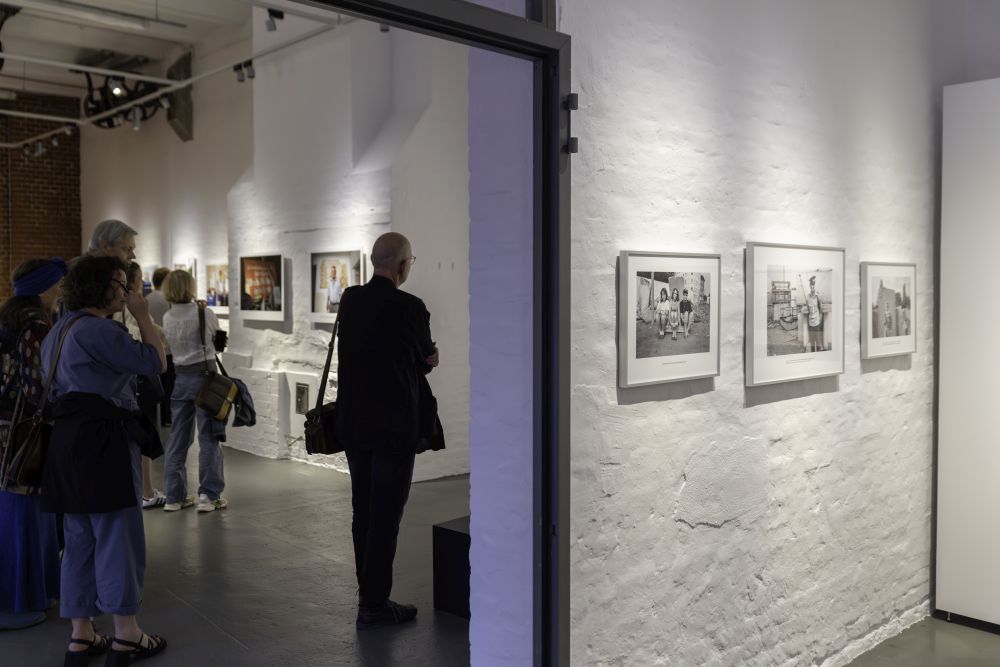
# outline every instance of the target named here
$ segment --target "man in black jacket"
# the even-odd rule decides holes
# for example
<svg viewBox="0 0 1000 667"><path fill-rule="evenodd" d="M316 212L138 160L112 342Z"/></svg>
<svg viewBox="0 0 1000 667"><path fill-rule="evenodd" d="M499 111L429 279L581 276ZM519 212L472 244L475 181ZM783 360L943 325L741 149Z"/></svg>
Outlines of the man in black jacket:
<svg viewBox="0 0 1000 667"><path fill-rule="evenodd" d="M345 448L352 481L353 520L352 525L359 593L358 629L405 623L416 618L416 608L391 601L392 567L400 522L411 484L414 460L420 433L420 388L422 377L438 365L438 352L431 338L428 312L422 300L397 288L404 283L415 260L408 239L399 233L387 233L376 239L371 256L375 269L373 279L363 286L348 288L341 297L337 379L337 437Z"/></svg>

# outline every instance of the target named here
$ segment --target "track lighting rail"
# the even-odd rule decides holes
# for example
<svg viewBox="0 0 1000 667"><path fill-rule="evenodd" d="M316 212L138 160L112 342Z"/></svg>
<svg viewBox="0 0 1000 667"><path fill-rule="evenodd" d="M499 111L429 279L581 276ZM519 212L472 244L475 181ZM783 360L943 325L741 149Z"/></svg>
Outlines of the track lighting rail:
<svg viewBox="0 0 1000 667"><path fill-rule="evenodd" d="M53 61L38 63L78 71L94 70L94 73L134 80L143 80L162 85L156 91L130 101L129 107L138 107L148 102L156 100L176 91L189 87L202 80L223 72L233 72L237 66L245 68L249 62L256 61L352 22L357 19L342 17L338 22L327 24L289 40L257 51L248 58L244 57L232 62L210 69L184 80L165 79L111 70L102 70ZM67 126L82 126L92 124L122 113L124 109L120 106L91 116L76 118L70 118L0 109L0 115L30 118L58 123L60 127L16 142L0 143L0 149L19 149L27 145L46 140L54 136L65 133ZM0 57L4 57L13 60L26 57L0 53Z"/></svg>

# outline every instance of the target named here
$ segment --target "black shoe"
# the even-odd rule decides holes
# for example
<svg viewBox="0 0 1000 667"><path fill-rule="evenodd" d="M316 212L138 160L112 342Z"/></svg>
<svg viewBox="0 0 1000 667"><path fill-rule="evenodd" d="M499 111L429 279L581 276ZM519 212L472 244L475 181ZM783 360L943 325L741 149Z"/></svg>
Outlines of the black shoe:
<svg viewBox="0 0 1000 667"><path fill-rule="evenodd" d="M372 629L378 627L398 625L414 620L417 614L417 608L412 605L399 604L391 600L386 600L385 602L374 607L359 607L356 626L360 630Z"/></svg>

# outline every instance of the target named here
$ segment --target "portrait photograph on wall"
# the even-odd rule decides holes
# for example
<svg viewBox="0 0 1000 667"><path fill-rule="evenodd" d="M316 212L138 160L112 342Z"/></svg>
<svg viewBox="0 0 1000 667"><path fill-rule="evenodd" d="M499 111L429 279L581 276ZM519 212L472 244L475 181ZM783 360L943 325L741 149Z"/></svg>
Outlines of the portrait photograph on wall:
<svg viewBox="0 0 1000 667"><path fill-rule="evenodd" d="M364 256L361 251L345 251L341 252L311 253L311 282L312 290L311 307L312 319L318 321L333 321L339 308L340 298L346 288L364 283L365 277L365 265Z"/></svg>
<svg viewBox="0 0 1000 667"><path fill-rule="evenodd" d="M228 273L229 267L228 263L217 263L213 264L206 264L205 268L206 272L206 299L207 305L217 311L224 309L228 309L229 303L229 277Z"/></svg>
<svg viewBox="0 0 1000 667"><path fill-rule="evenodd" d="M861 338L863 359L867 359L898 355L911 354L916 351L915 320L914 315L915 310L916 264L861 262L862 317Z"/></svg>
<svg viewBox="0 0 1000 667"><path fill-rule="evenodd" d="M746 250L746 329L745 340L746 386L752 386L839 374L844 369L844 249L757 243L749 243Z"/></svg>
<svg viewBox="0 0 1000 667"><path fill-rule="evenodd" d="M283 257L279 254L268 254L243 257L240 258L240 301L239 306L242 316L247 319L280 320L284 319L284 297L283 293L284 281Z"/></svg>
<svg viewBox="0 0 1000 667"><path fill-rule="evenodd" d="M719 287L721 259L720 255L621 251L619 263L619 387L629 387L715 376L719 374Z"/></svg>

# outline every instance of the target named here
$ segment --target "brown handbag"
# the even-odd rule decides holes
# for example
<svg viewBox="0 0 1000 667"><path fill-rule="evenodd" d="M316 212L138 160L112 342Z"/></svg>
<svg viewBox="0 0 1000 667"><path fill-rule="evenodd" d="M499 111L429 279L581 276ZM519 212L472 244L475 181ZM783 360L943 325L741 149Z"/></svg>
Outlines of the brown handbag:
<svg viewBox="0 0 1000 667"><path fill-rule="evenodd" d="M336 413L336 402L323 403L326 390L335 342L339 328L339 313L338 313L328 349L328 353L319 388L315 408L306 412L305 433L305 442L307 454L332 454L344 451L344 447L337 442L335 431Z"/></svg>
<svg viewBox="0 0 1000 667"><path fill-rule="evenodd" d="M229 378L217 355L215 356L216 362L221 373L209 370L205 348L205 316L204 309L199 306L199 329L205 364L204 378L195 399L195 405L209 413L212 418L218 421L227 421L238 394L239 389L233 380Z"/></svg>
<svg viewBox="0 0 1000 667"><path fill-rule="evenodd" d="M13 421L8 434L7 450L9 463L4 466L2 488L25 487L31 492L41 488L45 461L52 430L52 423L44 417L44 412L64 342L71 327L85 315L80 315L68 324L61 333L49 373L43 388L39 405L33 416Z"/></svg>

